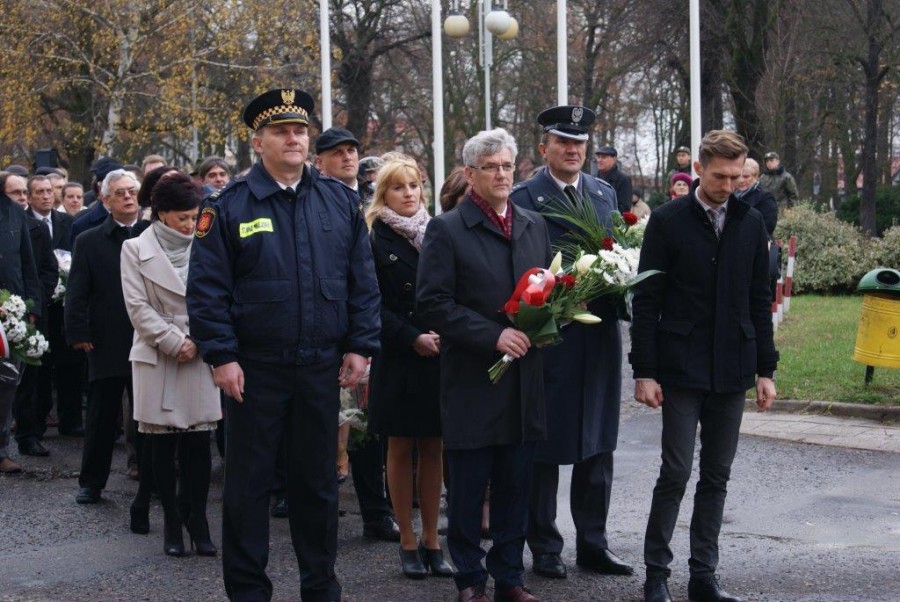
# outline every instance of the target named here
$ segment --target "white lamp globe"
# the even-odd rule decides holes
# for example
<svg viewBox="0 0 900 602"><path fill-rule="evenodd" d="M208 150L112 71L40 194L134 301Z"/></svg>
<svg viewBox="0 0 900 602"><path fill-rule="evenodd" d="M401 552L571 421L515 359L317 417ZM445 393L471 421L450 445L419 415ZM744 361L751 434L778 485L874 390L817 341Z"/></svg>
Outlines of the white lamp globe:
<svg viewBox="0 0 900 602"><path fill-rule="evenodd" d="M469 30L469 21L464 15L455 14L447 17L444 23L444 31L449 37L456 38L460 38L468 34Z"/></svg>
<svg viewBox="0 0 900 602"><path fill-rule="evenodd" d="M509 28L512 19L508 12L502 10L498 11L492 11L485 17L485 27L493 34L499 36L505 33Z"/></svg>
<svg viewBox="0 0 900 602"><path fill-rule="evenodd" d="M517 21L514 17L510 17L510 24L507 30L503 33L498 35L498 39L503 40L510 40L515 38L518 32L518 25Z"/></svg>

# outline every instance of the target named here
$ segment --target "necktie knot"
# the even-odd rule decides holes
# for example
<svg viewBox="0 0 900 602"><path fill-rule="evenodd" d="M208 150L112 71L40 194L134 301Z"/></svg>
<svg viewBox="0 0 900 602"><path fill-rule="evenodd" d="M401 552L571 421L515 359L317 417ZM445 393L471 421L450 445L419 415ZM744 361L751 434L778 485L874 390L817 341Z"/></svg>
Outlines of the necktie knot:
<svg viewBox="0 0 900 602"><path fill-rule="evenodd" d="M569 201L574 205L577 204L577 191L575 187L571 185L564 186L564 192Z"/></svg>

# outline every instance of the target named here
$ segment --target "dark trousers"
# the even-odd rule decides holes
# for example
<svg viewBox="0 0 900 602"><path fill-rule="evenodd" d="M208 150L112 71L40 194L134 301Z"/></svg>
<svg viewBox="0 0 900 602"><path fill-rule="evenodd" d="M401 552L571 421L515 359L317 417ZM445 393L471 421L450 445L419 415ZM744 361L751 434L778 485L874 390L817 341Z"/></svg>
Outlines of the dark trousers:
<svg viewBox="0 0 900 602"><path fill-rule="evenodd" d="M698 421L700 425L699 481L696 488L690 531L690 571L693 576L703 577L714 573L718 563L718 541L731 466L736 452L744 404L744 392L719 394L696 390L663 387L665 402L662 406L662 465L654 490L645 538L644 555L648 574L670 575L669 565L673 558L670 543L687 483L691 475Z"/></svg>
<svg viewBox="0 0 900 602"><path fill-rule="evenodd" d="M223 500L223 569L226 592L233 601L269 601L272 595L272 584L265 572L269 548L269 501L275 477L275 459L283 435L287 462L287 487L291 536L300 572L301 597L305 602L340 600L341 589L334 572L337 544L338 510L338 489L334 460L336 456L339 403L338 376L340 357L310 366L284 366L241 361L245 377L244 403L227 398L226 471Z"/></svg>
<svg viewBox="0 0 900 602"><path fill-rule="evenodd" d="M454 576L458 590L487 582L488 574L494 577L496 590L502 590L523 585L524 564L522 559L528 522L528 507L534 452L534 443L515 445L500 445L468 450L445 450L449 469L448 492L448 548L458 572ZM490 481L490 530L493 544L487 555L481 545L481 522L484 491ZM486 556L486 569L481 563Z"/></svg>
<svg viewBox="0 0 900 602"><path fill-rule="evenodd" d="M21 445L33 440L37 441L43 432L43 424L39 424L37 401L37 392L41 367L33 365L23 365L21 369L22 374L16 393L13 414L16 421L16 433L15 437L18 444ZM43 418L39 419L43 422Z"/></svg>
<svg viewBox="0 0 900 602"><path fill-rule="evenodd" d="M84 361L79 362L54 364L52 368L53 376L53 385L56 390L57 415L59 422L58 432L65 434L81 427L83 423L82 412ZM49 412L50 406L45 404L45 415Z"/></svg>
<svg viewBox="0 0 900 602"><path fill-rule="evenodd" d="M576 529L576 551L581 554L608 548L606 530L613 476L613 451L595 455L573 465L570 493L570 507ZM534 462L529 514L528 544L532 554L561 554L564 541L556 526L559 465Z"/></svg>
<svg viewBox="0 0 900 602"><path fill-rule="evenodd" d="M361 444L353 446L348 450L351 471L354 485L364 523L378 522L393 514L387 500L385 490L384 463L384 447L380 438L376 436L370 436Z"/></svg>
<svg viewBox="0 0 900 602"><path fill-rule="evenodd" d="M100 489L105 487L110 471L114 443L117 437L117 418L122 405L123 393L127 391L130 407L133 402L131 375L98 379L90 383L85 421L85 434L79 486ZM132 413L129 411L126 419L131 420Z"/></svg>

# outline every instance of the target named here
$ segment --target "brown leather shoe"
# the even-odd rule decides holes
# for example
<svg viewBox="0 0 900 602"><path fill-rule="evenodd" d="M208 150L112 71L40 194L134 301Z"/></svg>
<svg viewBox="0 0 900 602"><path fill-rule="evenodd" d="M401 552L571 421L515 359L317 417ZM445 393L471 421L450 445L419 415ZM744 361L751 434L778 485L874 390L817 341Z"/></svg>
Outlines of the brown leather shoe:
<svg viewBox="0 0 900 602"><path fill-rule="evenodd" d="M495 598L496 602L540 602L539 598L531 594L528 590L521 586L516 586L516 587L497 592Z"/></svg>
<svg viewBox="0 0 900 602"><path fill-rule="evenodd" d="M464 589L459 592L458 598L458 602L492 602L485 592L485 584L479 584Z"/></svg>
<svg viewBox="0 0 900 602"><path fill-rule="evenodd" d="M8 474L21 473L23 469L20 465L10 459L7 457L0 460L0 473Z"/></svg>

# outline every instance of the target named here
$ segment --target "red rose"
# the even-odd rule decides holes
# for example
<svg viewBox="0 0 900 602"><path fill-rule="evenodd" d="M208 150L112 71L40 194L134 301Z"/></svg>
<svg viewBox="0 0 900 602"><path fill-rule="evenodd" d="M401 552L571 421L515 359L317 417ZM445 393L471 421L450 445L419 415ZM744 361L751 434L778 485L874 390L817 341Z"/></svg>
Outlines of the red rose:
<svg viewBox="0 0 900 602"><path fill-rule="evenodd" d="M519 312L520 305L518 301L513 300L509 300L504 304L503 308L503 312L508 314L515 315Z"/></svg>
<svg viewBox="0 0 900 602"><path fill-rule="evenodd" d="M602 242L601 246L603 250L612 251L615 240L611 237L605 237Z"/></svg>
<svg viewBox="0 0 900 602"><path fill-rule="evenodd" d="M559 277L559 281L566 289L570 289L574 287L576 283L576 279L572 275L568 274L564 274L563 276Z"/></svg>
<svg viewBox="0 0 900 602"><path fill-rule="evenodd" d="M638 217L634 213L630 212L626 212L622 214L623 221L629 226L634 225L638 222Z"/></svg>

